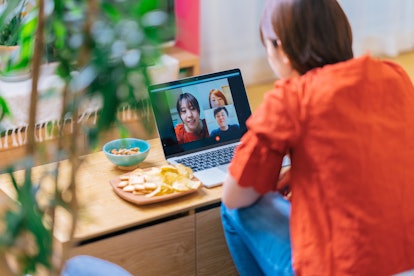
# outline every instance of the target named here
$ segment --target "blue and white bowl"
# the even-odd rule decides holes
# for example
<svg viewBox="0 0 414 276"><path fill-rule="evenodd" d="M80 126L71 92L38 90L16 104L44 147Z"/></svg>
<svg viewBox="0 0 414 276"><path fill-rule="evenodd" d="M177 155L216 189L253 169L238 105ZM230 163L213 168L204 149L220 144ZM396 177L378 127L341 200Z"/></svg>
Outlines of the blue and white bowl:
<svg viewBox="0 0 414 276"><path fill-rule="evenodd" d="M108 159L110 161L121 169L126 170L131 170L137 167L139 163L143 162L148 155L150 149L150 145L147 141L139 139L133 138L123 138L121 139L113 140L107 143L103 147L103 151ZM139 152L135 154L123 155L115 154L111 153L113 149L118 150L122 148L127 149L136 148L134 147L139 147Z"/></svg>

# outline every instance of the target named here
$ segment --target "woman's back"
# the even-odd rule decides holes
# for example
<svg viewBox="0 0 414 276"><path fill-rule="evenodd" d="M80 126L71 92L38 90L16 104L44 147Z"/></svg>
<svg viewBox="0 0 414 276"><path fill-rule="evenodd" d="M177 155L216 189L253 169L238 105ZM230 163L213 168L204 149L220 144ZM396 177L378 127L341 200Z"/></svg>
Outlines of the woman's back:
<svg viewBox="0 0 414 276"><path fill-rule="evenodd" d="M292 227L293 259L297 272L306 275L319 271L323 275L345 274L354 275L388 275L395 272L396 267L404 270L414 267L414 203L414 98L414 88L406 74L396 65L364 57L333 65L329 65L309 72L296 81L287 82L282 98L276 95L274 101L284 101L286 116L291 116L294 130L289 129L292 154L291 182L292 186ZM280 113L275 120L280 121ZM273 104L271 99L267 104ZM274 135L281 136L280 132Z"/></svg>
<svg viewBox="0 0 414 276"><path fill-rule="evenodd" d="M368 56L353 59L352 46L352 32L345 14L336 0L267 0L262 17L260 32L270 66L281 81L276 82L274 91L266 95L263 105L253 113L247 124L248 128L229 167L229 176L223 185L223 223L230 250L239 272L249 274L253 268L269 275L278 275L278 271L293 273L287 260L292 260L295 275L391 275L414 267L414 88L409 78L398 65L373 59ZM278 196L268 192L286 190L287 177L278 177L283 157L288 152L291 158L291 216L279 204Z"/></svg>

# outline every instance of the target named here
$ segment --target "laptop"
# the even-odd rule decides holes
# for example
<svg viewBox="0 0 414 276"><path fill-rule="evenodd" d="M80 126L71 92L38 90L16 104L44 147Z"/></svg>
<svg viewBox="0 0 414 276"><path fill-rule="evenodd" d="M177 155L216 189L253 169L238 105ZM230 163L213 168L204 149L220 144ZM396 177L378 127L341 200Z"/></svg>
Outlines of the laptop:
<svg viewBox="0 0 414 276"><path fill-rule="evenodd" d="M212 187L222 184L227 174L227 169L233 155L234 150L240 142L240 138L247 131L246 120L251 115L251 111L241 73L238 68L224 71L190 77L174 81L148 86L150 99L158 132L166 160L171 164L181 163L192 168L195 176L202 182L205 187Z"/></svg>

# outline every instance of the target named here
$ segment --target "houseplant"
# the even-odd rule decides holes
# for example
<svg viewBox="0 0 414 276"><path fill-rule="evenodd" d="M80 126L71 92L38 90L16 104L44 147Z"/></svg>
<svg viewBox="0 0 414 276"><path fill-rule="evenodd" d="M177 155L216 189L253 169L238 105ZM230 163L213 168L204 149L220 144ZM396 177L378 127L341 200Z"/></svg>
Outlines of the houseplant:
<svg viewBox="0 0 414 276"><path fill-rule="evenodd" d="M13 68L24 68L31 65L32 82L29 124L27 131L26 159L20 165L25 167L23 178L15 177L13 165L8 169L16 192L17 205L7 211L3 219L4 227L0 240L1 253L15 262L14 272L20 274L35 273L40 269L46 269L50 275L58 274L67 256L67 252L58 252L61 257L57 262L51 260L57 249L52 245L56 208L64 208L72 216L72 223L68 233L73 235L77 220L76 173L83 163L79 156L86 152L79 145L76 139L81 132L85 134L91 148L96 146L101 132L114 125L123 126L117 116L120 105L127 104L136 110L139 116L141 110L147 110L148 104L145 89L149 82L147 67L155 63L160 54L158 42L168 24L168 18L156 8L163 1L145 0L138 1L84 0L57 0L51 1L39 0L24 23L19 38L23 45L30 46L28 51L20 51L19 62L15 63ZM58 136L57 148L52 152L47 152L36 144L34 137L38 91L37 86L46 44L53 49L54 61L58 64L57 73L64 82L61 120L69 114L73 120L73 131L65 132L64 128L56 129ZM90 97L98 97L102 102L96 125L80 125L77 119L80 104ZM31 174L35 156L40 154L53 156L53 169L37 179ZM63 187L60 182L59 162L63 155L70 162L72 169L68 177L69 183ZM53 182L53 192L45 193L42 189L42 182L46 179ZM34 35L36 43L31 45ZM43 193L41 202L38 198Z"/></svg>
<svg viewBox="0 0 414 276"><path fill-rule="evenodd" d="M9 18L5 16L4 22L5 24L1 26L0 37L0 45L9 46L13 46L17 45L18 37L18 33L21 26L22 21L23 17L23 10L25 3L22 3L22 5L18 7L15 8L15 12L11 12L11 18ZM8 13L5 9L4 14L5 15Z"/></svg>
<svg viewBox="0 0 414 276"><path fill-rule="evenodd" d="M13 1L6 4L2 3L2 8L0 14L0 22L3 22L0 27L0 69L2 72L1 76L6 75L10 69L10 58L16 58L20 47L19 48L18 42L20 30L23 22L25 9L26 5L26 0L23 1Z"/></svg>

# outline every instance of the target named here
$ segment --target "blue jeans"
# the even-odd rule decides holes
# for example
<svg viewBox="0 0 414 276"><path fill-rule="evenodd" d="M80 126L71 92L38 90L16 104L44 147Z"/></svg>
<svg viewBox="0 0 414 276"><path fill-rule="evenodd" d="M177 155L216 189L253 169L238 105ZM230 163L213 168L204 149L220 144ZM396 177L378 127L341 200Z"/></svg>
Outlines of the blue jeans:
<svg viewBox="0 0 414 276"><path fill-rule="evenodd" d="M228 247L236 267L241 276L246 275L250 276L263 275L294 275L292 267L291 249L289 220L290 214L290 203L277 193L268 193L260 199L253 205L246 208L236 209L231 210L222 205L221 209L222 213L222 221L225 235Z"/></svg>
<svg viewBox="0 0 414 276"><path fill-rule="evenodd" d="M60 276L131 276L133 275L121 267L115 264L105 260L91 256L84 255L80 255L71 258L67 261L63 270Z"/></svg>

